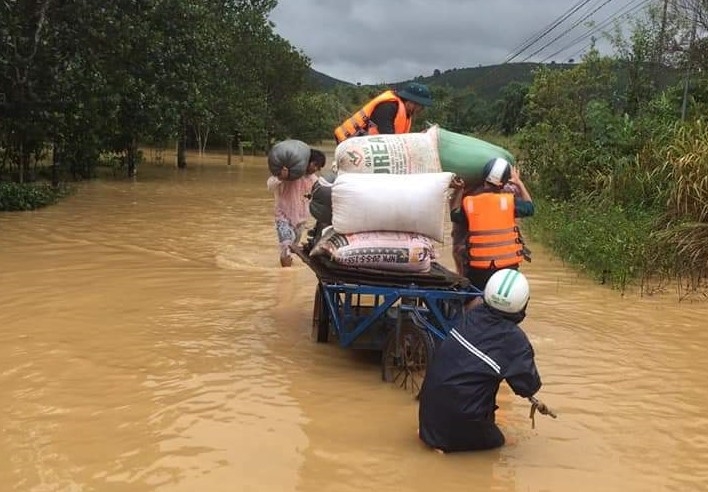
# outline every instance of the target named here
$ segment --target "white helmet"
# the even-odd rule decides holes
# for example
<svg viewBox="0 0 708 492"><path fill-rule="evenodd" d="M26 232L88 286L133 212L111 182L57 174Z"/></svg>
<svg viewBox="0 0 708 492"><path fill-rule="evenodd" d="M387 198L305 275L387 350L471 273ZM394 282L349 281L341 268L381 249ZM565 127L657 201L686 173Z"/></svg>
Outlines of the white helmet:
<svg viewBox="0 0 708 492"><path fill-rule="evenodd" d="M512 314L520 312L524 309L529 299L529 285L525 276L517 270L509 269L503 269L496 272L491 276L486 285L484 291L484 301L491 307L499 311Z"/></svg>
<svg viewBox="0 0 708 492"><path fill-rule="evenodd" d="M506 184L511 179L511 165L505 158L495 158L486 163L483 169L484 180L492 185L500 187Z"/></svg>

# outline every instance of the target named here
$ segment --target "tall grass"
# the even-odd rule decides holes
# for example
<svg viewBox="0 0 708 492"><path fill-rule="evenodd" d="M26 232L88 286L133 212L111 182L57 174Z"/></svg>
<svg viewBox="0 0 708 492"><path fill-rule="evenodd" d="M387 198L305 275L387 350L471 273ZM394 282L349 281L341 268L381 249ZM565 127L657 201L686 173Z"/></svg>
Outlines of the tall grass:
<svg viewBox="0 0 708 492"><path fill-rule="evenodd" d="M596 169L581 191L575 191L569 200L535 198L538 212L528 223L530 233L549 245L560 257L584 270L601 281L621 290L638 280L644 293L662 289L675 282L681 297L708 291L708 126L701 120L666 128L664 133L656 138L647 139L636 154L614 157L609 169Z"/></svg>
<svg viewBox="0 0 708 492"><path fill-rule="evenodd" d="M700 120L694 125L681 126L678 130L673 144L668 149L665 166L671 179L672 184L667 205L669 214L676 217L683 217L693 221L705 223L708 221L708 126Z"/></svg>
<svg viewBox="0 0 708 492"><path fill-rule="evenodd" d="M705 288L708 277L708 126L701 119L692 124L680 125L677 129L673 142L665 151L660 174L666 177L665 211L661 218L660 226L653 235L657 243L654 260L663 262L667 268L674 271L680 291L691 292Z"/></svg>

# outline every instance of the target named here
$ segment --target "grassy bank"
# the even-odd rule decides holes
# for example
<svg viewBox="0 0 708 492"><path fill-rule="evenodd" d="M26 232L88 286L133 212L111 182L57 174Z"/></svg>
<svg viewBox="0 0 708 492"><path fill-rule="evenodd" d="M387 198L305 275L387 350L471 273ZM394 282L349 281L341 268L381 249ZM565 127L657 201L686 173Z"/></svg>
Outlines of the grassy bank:
<svg viewBox="0 0 708 492"><path fill-rule="evenodd" d="M651 274L646 261L652 231L656 218L645 212L629 211L614 205L605 206L586 200L570 202L554 202L542 199L535 199L536 213L533 217L524 221L525 230L534 238L551 249L556 255L600 282L622 290L630 283L646 277Z"/></svg>

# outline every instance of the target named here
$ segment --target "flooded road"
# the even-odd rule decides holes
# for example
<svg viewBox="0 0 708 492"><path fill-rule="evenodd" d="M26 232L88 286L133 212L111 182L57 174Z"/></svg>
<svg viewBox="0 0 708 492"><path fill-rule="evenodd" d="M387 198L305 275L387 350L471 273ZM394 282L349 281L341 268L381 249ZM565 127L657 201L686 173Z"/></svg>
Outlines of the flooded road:
<svg viewBox="0 0 708 492"><path fill-rule="evenodd" d="M37 212L0 214L0 491L18 491L448 491L677 491L708 490L708 418L704 409L708 387L708 302L678 304L676 294L656 297L623 296L583 278L533 245L534 261L524 267L533 289L529 315L523 325L534 346L544 385L539 396L560 415L556 421L538 415L535 429L531 428L528 403L501 386L499 422L510 443L499 451L443 456L426 450L416 438L417 405L405 391L381 382L377 355L311 342L310 331L316 277L297 259L293 269L280 269L272 215L272 197L266 190L267 167L263 158L250 158L227 167L225 156L190 157L191 167L181 173L169 165L142 166L136 180L84 182L75 195L54 206ZM442 250L445 264L452 265L448 244Z"/></svg>

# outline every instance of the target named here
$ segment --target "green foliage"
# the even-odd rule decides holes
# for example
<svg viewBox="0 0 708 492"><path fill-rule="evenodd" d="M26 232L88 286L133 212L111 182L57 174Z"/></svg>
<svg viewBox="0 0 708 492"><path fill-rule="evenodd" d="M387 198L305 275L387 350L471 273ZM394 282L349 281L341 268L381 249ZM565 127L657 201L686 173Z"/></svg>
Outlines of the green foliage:
<svg viewBox="0 0 708 492"><path fill-rule="evenodd" d="M647 265L645 253L655 218L652 214L645 212L640 209L627 209L621 206L585 197L578 197L574 200L564 202L535 199L536 213L531 219L526 219L524 224L532 235L550 246L552 250L562 258L602 282L622 290L636 277L644 273L652 265Z"/></svg>
<svg viewBox="0 0 708 492"><path fill-rule="evenodd" d="M658 63L664 50L662 36L670 36L675 35L674 24L665 22L662 28L659 14L654 7L650 7L646 15L634 18L631 23L632 29L629 37L625 38L619 25L616 25L614 34L609 36L619 56L623 70L621 95L624 111L633 117L639 111L640 107L654 96L658 85L659 68Z"/></svg>
<svg viewBox="0 0 708 492"><path fill-rule="evenodd" d="M514 155L519 154L518 143L518 139L514 136L509 136L503 135L497 132L473 132L471 135L477 138L488 142L507 150Z"/></svg>
<svg viewBox="0 0 708 492"><path fill-rule="evenodd" d="M444 71L440 75L421 78L417 81L433 86L446 87L454 91L472 91L482 100L489 104L501 98L503 88L512 83L529 84L533 81L535 71L542 67L546 67L550 70L564 70L574 66L570 64L556 63L546 65L537 63L508 63L506 64L454 69Z"/></svg>
<svg viewBox="0 0 708 492"><path fill-rule="evenodd" d="M108 0L99 4L88 2L0 2L0 60L5 68L0 74L0 90L9 102L0 109L0 143L4 151L0 174L22 181L32 178L32 158L36 165L44 148L52 144L63 176L92 177L98 157L107 151L126 154L130 169L140 144L164 145L177 139L181 150L188 137L203 150L210 138L224 143L231 134L265 149L274 140L290 136L309 139L330 136L333 127L385 87L337 84L325 76L315 78L333 89L320 98L313 97L310 63L306 56L275 33L267 18L276 0L231 0L219 3L206 0ZM430 85L437 103L415 122L414 132L424 128L427 120L459 133L488 131L498 126L509 135L526 119L524 85L531 82L536 64L506 64L497 66L450 70L419 80ZM550 64L544 70L550 72L565 71L575 65Z"/></svg>
<svg viewBox="0 0 708 492"><path fill-rule="evenodd" d="M582 63L571 69L563 71L540 70L529 91L527 108L528 122L521 133L520 138L527 169L538 182L537 189L545 198L567 200L576 195L597 193L605 190L607 177L612 176L618 164L631 157L633 150L630 136L633 131L633 121L623 115L618 115L612 105L612 95L610 91L614 80L612 60L599 57L596 52L591 52Z"/></svg>
<svg viewBox="0 0 708 492"><path fill-rule="evenodd" d="M30 157L48 143L54 143L60 165L76 177L92 177L94 164L103 152L124 152L131 162L140 143L163 143L171 139L182 139L189 128L203 147L210 132L236 133L264 142L287 131L286 122L294 110L293 100L305 86L309 59L276 34L266 17L276 4L276 0L231 0L219 3L206 0L109 0L102 2L0 2L0 64L0 90L9 102L1 109L0 139L8 165L0 168L23 180L30 167Z"/></svg>
<svg viewBox="0 0 708 492"><path fill-rule="evenodd" d="M56 188L46 183L22 184L18 183L0 182L0 211L21 211L34 210L54 203L60 198L68 194L69 190L63 187Z"/></svg>
<svg viewBox="0 0 708 492"><path fill-rule="evenodd" d="M653 277L660 279L678 279L679 287L692 291L707 287L705 283L708 276L708 265L706 259L708 255L707 247L708 241L708 224L704 222L692 222L688 220L683 220L655 230L652 235L652 248L648 250L647 256L654 268Z"/></svg>
<svg viewBox="0 0 708 492"><path fill-rule="evenodd" d="M672 145L668 147L667 157L664 165L669 177L669 187L667 211L671 217L684 217L693 221L708 223L708 126L702 119L695 122L678 126Z"/></svg>
<svg viewBox="0 0 708 492"><path fill-rule="evenodd" d="M528 95L528 116L530 126L542 122L553 125L562 123L574 132L585 133L588 129L588 104L592 101L602 101L606 103L612 100L612 90L614 83L613 61L606 57L600 57L596 51L591 51L584 59L582 63L570 69L564 70L552 70L545 68L540 68L536 73Z"/></svg>
<svg viewBox="0 0 708 492"><path fill-rule="evenodd" d="M702 119L686 124L663 124L667 114L667 99L662 97L647 106L648 110L640 121L624 117L622 126L603 110L589 119L607 131L592 130L590 134L600 134L604 154L612 165L595 173L595 179L576 189L568 197L549 186L541 186L553 199L541 199L537 213L530 223L534 234L547 243L563 258L618 288L622 289L635 278L642 278L644 283L670 278L684 279L684 287L697 288L708 275L708 150L708 132ZM565 163L574 162L579 152L569 146L559 149L559 155L566 158ZM641 149L634 155L627 151L641 143ZM568 170L561 168L557 172L562 175ZM647 137L639 143L639 135ZM601 146L594 151L600 154Z"/></svg>
<svg viewBox="0 0 708 492"><path fill-rule="evenodd" d="M501 92L501 99L497 101L497 123L503 134L508 135L516 133L525 125L526 119L525 106L527 97L529 90L529 84L517 82L512 82L503 88Z"/></svg>
<svg viewBox="0 0 708 492"><path fill-rule="evenodd" d="M636 22L629 40L624 39L618 30L612 40L618 49L619 59L602 58L593 50L575 67L557 70L541 67L537 70L523 109L527 124L521 133L522 148L526 154L529 169L539 181L539 191L545 196L560 199L567 199L577 193L596 193L604 191L607 182L629 167L647 141L666 142L668 135L666 128L677 120L680 95L674 87L663 93L655 92L672 79L664 75L672 72L666 67L660 67L652 62L664 53L659 34L656 13L650 10L647 20ZM669 16L664 42L679 29L680 23ZM700 91L694 89L696 100L692 100L692 108L701 108Z"/></svg>
<svg viewBox="0 0 708 492"><path fill-rule="evenodd" d="M525 172L530 175L537 184L536 192L542 196L564 200L570 198L574 190L572 186L574 175L571 158L576 152L572 133L563 125L552 125L541 121L531 128L526 128L520 133L519 142L523 153L524 167Z"/></svg>
<svg viewBox="0 0 708 492"><path fill-rule="evenodd" d="M291 133L286 135L308 142L313 142L332 138L332 131L340 122L338 118L338 101L332 94L322 93L303 92L294 99L291 120L284 122Z"/></svg>
<svg viewBox="0 0 708 492"><path fill-rule="evenodd" d="M415 128L412 130L417 131L425 127L424 123L425 121L438 124L443 127L452 129L453 128L459 129L463 125L471 104L474 99L474 94L464 94L460 93L456 94L448 88L444 87L431 87L433 102L432 106L425 109L421 116L414 122Z"/></svg>
<svg viewBox="0 0 708 492"><path fill-rule="evenodd" d="M526 173L530 176L539 204L538 214L529 222L534 234L549 244L559 255L605 282L622 289L634 279L641 278L644 283L671 278L684 279L683 284L697 289L708 277L708 154L708 132L702 119L680 123L684 84L678 84L659 92L652 59L656 56L655 33L640 29L634 32L619 64L591 53L578 67L563 71L539 70L530 89L525 110L529 120L518 137ZM694 77L688 115L703 115L698 111L705 108L702 87L706 77ZM614 73L622 75L623 83L618 86L614 81Z"/></svg>
<svg viewBox="0 0 708 492"><path fill-rule="evenodd" d="M704 279L708 278L708 127L702 119L697 121L677 125L672 143L665 150L665 159L659 169L665 183L661 195L666 201L666 208L661 217L661 226L655 232L657 247L654 252L654 260L661 261L665 269L682 278L687 279L690 285L697 286Z"/></svg>

